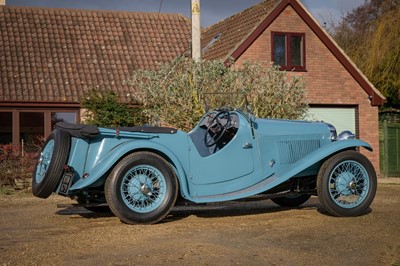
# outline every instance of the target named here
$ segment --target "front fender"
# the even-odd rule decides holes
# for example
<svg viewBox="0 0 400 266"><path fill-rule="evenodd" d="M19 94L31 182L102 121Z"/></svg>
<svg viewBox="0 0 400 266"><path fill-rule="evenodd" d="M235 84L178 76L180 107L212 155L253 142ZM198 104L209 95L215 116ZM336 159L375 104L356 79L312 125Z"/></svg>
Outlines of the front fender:
<svg viewBox="0 0 400 266"><path fill-rule="evenodd" d="M363 147L370 151L374 149L367 143L361 140L355 139L349 139L345 140L335 141L318 149L294 163L292 166L293 167L285 168L277 173L276 174L277 178L283 182L298 174L302 171L312 166L322 160L323 160L331 155L336 153L342 150L359 147Z"/></svg>
<svg viewBox="0 0 400 266"><path fill-rule="evenodd" d="M83 179L84 178L80 179L71 186L70 191L82 189L90 186L97 182L100 178L104 176L122 157L137 150L143 150L143 149L156 151L158 153L164 154L172 163L177 176L180 182L182 191L183 192L188 194L188 187L186 179L186 175L183 167L180 161L176 155L167 147L161 144L147 140L133 140L135 141L125 142L116 146L103 158L106 158L97 163L96 166L86 173L87 178Z"/></svg>
<svg viewBox="0 0 400 266"><path fill-rule="evenodd" d="M353 140L344 140L330 143L315 151L311 153L307 156L299 160L295 163L289 167L285 167L273 174L264 178L264 179L250 187L248 187L240 191L235 191L231 193L226 193L222 195L219 199L231 200L235 198L241 198L250 196L265 192L283 183L301 172L332 155L342 150L359 147L363 147L368 150L373 151L370 145L364 141L351 139ZM210 198L206 197L202 198L196 198L196 202L209 202Z"/></svg>

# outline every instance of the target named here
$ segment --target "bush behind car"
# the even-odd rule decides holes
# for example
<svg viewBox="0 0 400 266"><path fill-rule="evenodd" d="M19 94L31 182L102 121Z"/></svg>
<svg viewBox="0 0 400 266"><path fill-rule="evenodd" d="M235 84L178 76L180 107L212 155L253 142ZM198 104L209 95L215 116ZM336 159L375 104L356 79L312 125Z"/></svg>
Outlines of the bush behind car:
<svg viewBox="0 0 400 266"><path fill-rule="evenodd" d="M172 125L182 130L189 131L205 112L203 97L204 93L245 93L255 115L259 117L294 119L300 119L304 117L308 109L304 79L294 75L289 76L287 72L279 70L278 66L254 62L246 62L240 67L226 67L222 61L204 61L200 63L184 58L178 58L171 62L160 66L159 70L138 70L133 73L129 83L136 86L140 93L136 94L134 100L143 105L143 114L150 124L163 124ZM221 105L220 102L214 105Z"/></svg>

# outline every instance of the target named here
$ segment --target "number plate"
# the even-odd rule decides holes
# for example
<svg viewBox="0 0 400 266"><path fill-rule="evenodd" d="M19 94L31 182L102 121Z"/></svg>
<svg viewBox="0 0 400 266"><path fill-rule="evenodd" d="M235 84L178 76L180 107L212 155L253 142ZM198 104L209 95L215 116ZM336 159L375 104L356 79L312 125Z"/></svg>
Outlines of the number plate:
<svg viewBox="0 0 400 266"><path fill-rule="evenodd" d="M71 187L74 175L74 172L70 170L65 170L65 171L61 180L60 188L58 193L62 195L67 195L70 187Z"/></svg>

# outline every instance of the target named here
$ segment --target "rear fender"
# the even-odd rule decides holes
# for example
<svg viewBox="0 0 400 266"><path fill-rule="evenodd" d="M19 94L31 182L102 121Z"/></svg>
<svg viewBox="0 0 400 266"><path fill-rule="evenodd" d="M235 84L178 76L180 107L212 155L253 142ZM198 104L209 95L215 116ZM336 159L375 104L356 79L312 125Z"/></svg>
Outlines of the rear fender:
<svg viewBox="0 0 400 266"><path fill-rule="evenodd" d="M116 146L105 156L103 160L99 161L91 170L84 174L85 178L81 178L71 186L70 191L82 189L90 186L94 184L100 180L109 170L113 168L116 163L122 158L128 154L134 152L138 150L144 150L153 151L158 154L162 155L172 166L172 168L175 172L180 183L181 190L183 194L189 195L187 181L185 172L180 162L177 157L170 149L165 146L158 143L152 142L147 140L141 141L136 140L131 142L125 142L121 144Z"/></svg>

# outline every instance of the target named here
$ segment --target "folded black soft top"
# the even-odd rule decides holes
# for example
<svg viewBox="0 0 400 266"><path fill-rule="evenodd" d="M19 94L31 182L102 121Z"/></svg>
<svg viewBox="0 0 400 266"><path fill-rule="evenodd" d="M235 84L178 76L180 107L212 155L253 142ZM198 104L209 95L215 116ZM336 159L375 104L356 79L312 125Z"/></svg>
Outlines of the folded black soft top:
<svg viewBox="0 0 400 266"><path fill-rule="evenodd" d="M100 134L100 132L97 126L95 125L74 124L66 122L58 122L55 127L66 131L73 137L80 138L93 138Z"/></svg>
<svg viewBox="0 0 400 266"><path fill-rule="evenodd" d="M56 124L56 128L64 130L68 132L72 137L81 138L93 138L97 136L100 132L98 126L94 125L74 124L66 122L59 122ZM168 127L164 127L142 126L136 126L132 127L128 127L112 128L118 131L138 132L147 133L173 134L177 133L177 129Z"/></svg>

